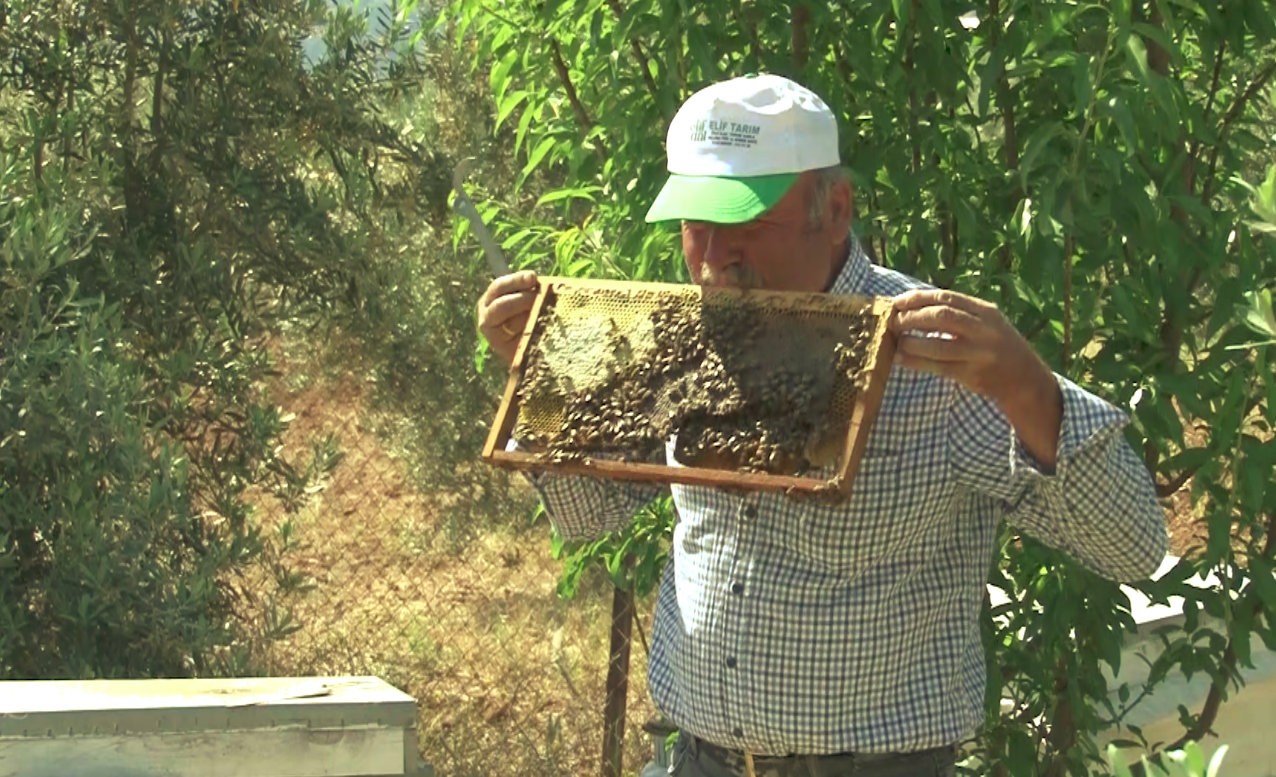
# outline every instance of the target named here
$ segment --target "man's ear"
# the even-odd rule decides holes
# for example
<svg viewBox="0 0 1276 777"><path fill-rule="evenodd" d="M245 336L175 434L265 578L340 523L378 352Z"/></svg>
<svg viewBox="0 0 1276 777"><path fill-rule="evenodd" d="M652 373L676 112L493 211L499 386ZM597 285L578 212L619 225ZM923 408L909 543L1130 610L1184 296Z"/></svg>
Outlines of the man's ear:
<svg viewBox="0 0 1276 777"><path fill-rule="evenodd" d="M830 188L828 200L828 223L834 234L844 236L851 226L854 203L854 194L852 186L848 178L841 178Z"/></svg>

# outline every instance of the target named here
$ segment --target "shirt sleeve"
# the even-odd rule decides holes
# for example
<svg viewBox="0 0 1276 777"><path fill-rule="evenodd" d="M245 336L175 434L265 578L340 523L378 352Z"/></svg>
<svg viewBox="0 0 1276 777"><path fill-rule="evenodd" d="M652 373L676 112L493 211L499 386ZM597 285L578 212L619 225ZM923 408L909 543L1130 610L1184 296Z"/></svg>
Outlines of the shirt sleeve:
<svg viewBox="0 0 1276 777"><path fill-rule="evenodd" d="M1169 548L1166 525L1150 473L1121 434L1129 419L1123 412L1066 379L1056 375L1063 398L1063 414L1054 472L1049 472L1031 457L1015 434L1005 414L988 399L961 389L955 394L950 429L951 461L960 482L1004 502L1009 523L1050 545L1069 554L1089 568L1117 582L1144 580L1156 570Z"/></svg>
<svg viewBox="0 0 1276 777"><path fill-rule="evenodd" d="M533 486L539 494L552 524L565 539L589 539L623 529L640 509L662 494L666 487L654 484L611 480L584 476L541 473L529 477Z"/></svg>
<svg viewBox="0 0 1276 777"><path fill-rule="evenodd" d="M624 528L638 511L666 491L668 486L642 482L631 482L584 476L540 472L527 474L527 479L540 497L552 525L565 540L592 539ZM525 450L517 437L511 437L506 446L508 451Z"/></svg>

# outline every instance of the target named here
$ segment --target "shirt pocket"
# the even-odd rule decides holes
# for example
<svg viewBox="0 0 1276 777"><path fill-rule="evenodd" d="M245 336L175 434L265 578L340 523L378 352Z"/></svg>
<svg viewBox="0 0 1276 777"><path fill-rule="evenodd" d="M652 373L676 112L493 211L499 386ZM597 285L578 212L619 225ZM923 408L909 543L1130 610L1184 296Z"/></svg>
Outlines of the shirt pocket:
<svg viewBox="0 0 1276 777"><path fill-rule="evenodd" d="M834 504L811 503L800 508L795 552L820 568L846 576L855 576L877 563L914 558L925 554L927 504L933 504L935 489L943 475L942 464L916 450L901 452L867 452L852 483L852 492L849 500Z"/></svg>

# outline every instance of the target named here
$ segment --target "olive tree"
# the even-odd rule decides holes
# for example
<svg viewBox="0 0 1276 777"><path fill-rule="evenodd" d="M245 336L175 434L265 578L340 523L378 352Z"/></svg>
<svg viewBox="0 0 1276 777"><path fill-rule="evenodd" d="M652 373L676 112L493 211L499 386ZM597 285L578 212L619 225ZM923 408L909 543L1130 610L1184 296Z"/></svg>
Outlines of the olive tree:
<svg viewBox="0 0 1276 777"><path fill-rule="evenodd" d="M371 343L346 367L379 374L388 394L401 394L430 357L455 360L473 347L433 303L453 287L402 252L435 242L447 248L445 203L449 166L431 148L407 20L391 16L372 20L320 0L237 2L17 0L0 4L0 677L180 675L243 671L254 640L271 639L295 628L285 609L263 601L265 620L244 621L244 600L270 590L287 595L302 584L285 559L292 537L286 517L341 456L337 440L316 439L309 455L286 453L280 440L289 419L268 395L278 349L290 330L315 341ZM487 399L479 380L400 400L446 406L436 426L447 441L476 435L472 418ZM286 519L262 525L267 506ZM447 470L446 456L429 460Z"/></svg>

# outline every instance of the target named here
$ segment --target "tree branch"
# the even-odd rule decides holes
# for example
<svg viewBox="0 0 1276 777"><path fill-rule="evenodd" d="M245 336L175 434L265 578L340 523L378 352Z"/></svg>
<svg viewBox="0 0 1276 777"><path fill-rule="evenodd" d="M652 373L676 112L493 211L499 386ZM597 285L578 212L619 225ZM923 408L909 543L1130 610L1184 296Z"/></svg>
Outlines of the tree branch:
<svg viewBox="0 0 1276 777"><path fill-rule="evenodd" d="M1018 170L1019 158L1017 143L1017 132L1014 106L1004 66L998 74L995 90L1003 126L1004 150L1006 171L1012 175L1015 181L1009 197L1008 210L1012 212L1023 199L1024 194L1015 174ZM999 43L1004 24L1001 14L1000 0L991 0L989 10L990 37L991 49L995 51ZM1004 275L1010 272L1014 260L1009 245L1003 245L998 250L998 269ZM1003 306L1011 300L1012 288L1008 285L1003 283L1001 295Z"/></svg>
<svg viewBox="0 0 1276 777"><path fill-rule="evenodd" d="M1200 741L1206 734L1210 733L1222 703L1222 697L1227 683L1226 679L1235 672L1238 656L1235 647L1235 636L1230 636L1220 663L1221 674L1212 684L1194 725L1173 743L1164 747L1161 752L1165 752L1180 749L1190 741ZM1276 512L1267 515L1266 531L1261 556L1270 560L1276 556ZM1262 601L1257 599L1251 605L1251 618L1259 615L1264 609ZM1243 636L1247 639L1251 636L1247 633Z"/></svg>
<svg viewBox="0 0 1276 777"><path fill-rule="evenodd" d="M915 79L914 43L911 38L905 39L907 31L900 28L901 43L908 42L903 62L903 67L908 77L908 133L911 152L912 173L917 174L921 172L921 152L918 121L919 107Z"/></svg>
<svg viewBox="0 0 1276 777"><path fill-rule="evenodd" d="M1210 733L1218 711L1221 707L1223 690L1227 681L1220 682L1216 680L1211 686L1195 724L1177 740L1163 749L1167 751L1179 750L1190 741L1199 742L1206 734ZM1229 639L1220 663L1223 678L1234 672L1237 661L1237 656L1233 641ZM1255 607L1256 612L1261 608Z"/></svg>
<svg viewBox="0 0 1276 777"><path fill-rule="evenodd" d="M900 44L904 49L903 67L907 78L907 94L908 110L906 118L908 140L910 149L911 173L915 176L919 176L922 169L922 153L920 139L919 117L920 109L917 88L915 53L917 46L916 34L911 31L910 26L917 15L915 0L911 3L912 17L907 25L896 14L895 23L897 36ZM920 241L911 240L908 249L908 272L916 274L918 267L918 263L922 248Z"/></svg>
<svg viewBox="0 0 1276 777"><path fill-rule="evenodd" d="M758 32L756 15L752 12L756 9L753 5L744 9L745 12L739 20L740 25L747 31L750 44L750 53L756 63L760 68L763 61L763 56L764 48Z"/></svg>
<svg viewBox="0 0 1276 777"><path fill-rule="evenodd" d="M563 56L561 47L557 40L551 38L550 43L554 67L566 93L574 114L582 129L582 134L587 135L589 130L594 126L594 122L585 109L581 102L577 91L571 79L569 69ZM605 159L608 155L605 145L602 140L597 140L599 152Z"/></svg>
<svg viewBox="0 0 1276 777"><path fill-rule="evenodd" d="M653 100L657 100L659 91L651 71L649 61L639 42L635 39L630 39L630 47L637 61L644 82ZM624 10L620 4L619 0L608 0L608 4L618 21L621 18Z"/></svg>
<svg viewBox="0 0 1276 777"><path fill-rule="evenodd" d="M1263 89L1276 71L1276 60L1269 63L1239 96L1235 100L1221 119L1217 136L1214 141L1205 185L1202 190L1202 202L1207 204L1212 195L1218 157L1220 149L1224 144L1225 138L1232 124L1239 118L1247 104L1257 93Z"/></svg>
<svg viewBox="0 0 1276 777"><path fill-rule="evenodd" d="M805 2L794 2L791 13L791 52L793 65L796 72L800 72L804 70L809 58L809 46L808 29L811 18L810 10Z"/></svg>
<svg viewBox="0 0 1276 777"><path fill-rule="evenodd" d="M1061 658L1056 667L1053 690L1055 698L1059 700L1052 716L1047 739L1055 756L1045 773L1046 777L1064 777L1067 771L1066 754L1072 751L1077 741L1077 727L1071 698L1067 692L1069 683L1069 675L1065 660Z"/></svg>
<svg viewBox="0 0 1276 777"><path fill-rule="evenodd" d="M1214 105L1214 101L1217 95L1223 62L1224 62L1225 42L1221 40L1216 49L1209 90L1202 115L1204 121L1208 121ZM1198 137L1193 140L1189 149L1187 163L1188 169L1185 175L1187 182L1186 187L1189 193L1195 193L1195 171L1202 140Z"/></svg>
<svg viewBox="0 0 1276 777"><path fill-rule="evenodd" d="M1168 75L1169 55L1165 48L1160 44L1158 40L1150 36L1142 36L1146 44L1148 63L1151 70L1164 77ZM1149 25L1158 28L1163 28L1163 19L1158 4L1154 2L1149 4L1151 9L1148 19Z"/></svg>
<svg viewBox="0 0 1276 777"><path fill-rule="evenodd" d="M840 45L837 45L835 53L836 65L838 73L845 83L849 83L854 75L854 71L846 57L844 48Z"/></svg>
<svg viewBox="0 0 1276 777"><path fill-rule="evenodd" d="M1073 272L1072 268L1073 254L1075 250L1075 237L1070 231L1065 238L1063 250L1064 255L1063 259L1062 320L1063 327L1061 353L1061 372L1067 373L1071 362L1073 343Z"/></svg>
<svg viewBox="0 0 1276 777"><path fill-rule="evenodd" d="M941 249L941 265L943 276L941 285L947 287L952 285L958 275L959 237L959 225L953 208L946 203L942 206Z"/></svg>
<svg viewBox="0 0 1276 777"><path fill-rule="evenodd" d="M625 724L632 639L632 628L635 618L634 593L616 587L613 591L608 669L606 679L606 695L604 703L604 729L601 774L605 777L621 777L623 764ZM623 563L632 570L635 556L627 555Z"/></svg>
<svg viewBox="0 0 1276 777"><path fill-rule="evenodd" d="M1173 477L1164 483L1156 482L1156 493L1159 498L1169 497L1181 489L1191 477L1195 474L1199 467L1192 467L1183 470Z"/></svg>
<svg viewBox="0 0 1276 777"><path fill-rule="evenodd" d="M1158 332L1158 339L1167 368L1172 370L1179 362L1184 328L1178 311L1167 303ZM1144 35L1148 53L1149 68L1161 78L1168 78L1169 55L1154 38ZM1179 204L1170 204L1171 220L1186 233L1189 219L1187 212ZM1186 187L1190 194L1195 184L1196 159L1189 155L1186 161L1184 174ZM1146 22L1159 30L1164 28L1164 21L1156 4L1153 2ZM1167 281L1176 284L1188 283L1188 276L1181 272ZM1181 148L1186 140L1181 131L1177 147Z"/></svg>
<svg viewBox="0 0 1276 777"><path fill-rule="evenodd" d="M168 65L170 42L170 35L166 31L160 37L157 55L156 72L154 78L152 99L151 103L150 130L153 142L159 147L159 139L163 126L163 96Z"/></svg>

